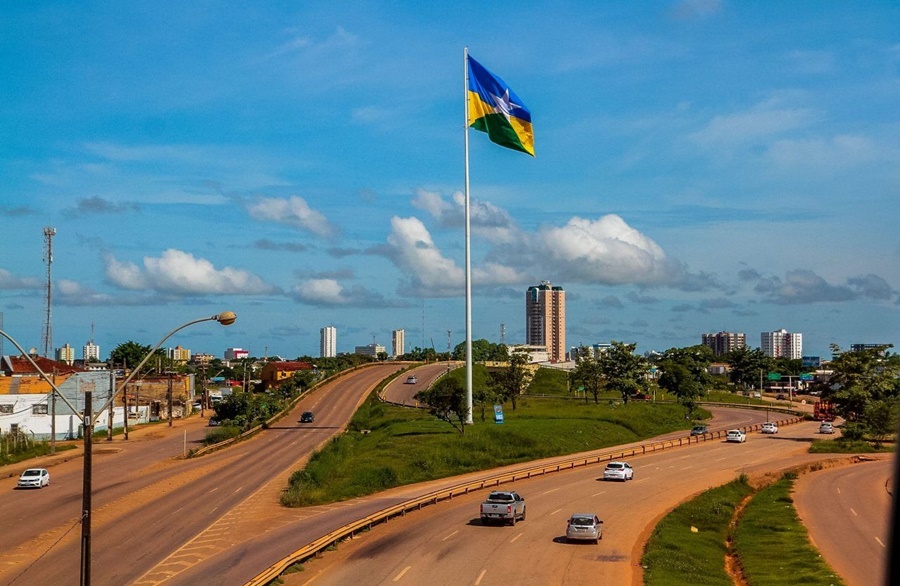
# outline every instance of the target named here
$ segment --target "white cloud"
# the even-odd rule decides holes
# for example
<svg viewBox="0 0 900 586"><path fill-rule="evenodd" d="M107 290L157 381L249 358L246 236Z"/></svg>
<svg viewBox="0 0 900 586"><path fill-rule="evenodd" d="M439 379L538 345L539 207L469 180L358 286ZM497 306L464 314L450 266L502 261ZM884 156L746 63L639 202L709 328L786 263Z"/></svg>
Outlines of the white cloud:
<svg viewBox="0 0 900 586"><path fill-rule="evenodd" d="M42 287L42 282L40 279L33 277L17 277L5 269L0 268L0 290L27 289L34 289Z"/></svg>
<svg viewBox="0 0 900 586"><path fill-rule="evenodd" d="M385 301L380 294L370 291L361 286L355 286L347 288L340 284L337 280L329 278L306 279L292 289L292 295L296 300L310 305L321 306L357 306L362 307L385 306Z"/></svg>
<svg viewBox="0 0 900 586"><path fill-rule="evenodd" d="M470 225L474 234L493 243L511 243L517 240L520 234L512 218L504 209L500 208L489 202L470 200ZM411 201L414 206L427 212L438 221L443 228L463 227L465 223L465 195L461 192L454 192L451 197L452 203L437 193L423 189L417 189L415 198Z"/></svg>
<svg viewBox="0 0 900 586"><path fill-rule="evenodd" d="M412 286L411 294L415 295L438 296L458 294L464 286L465 271L456 265L453 260L445 258L435 245L428 230L420 220L414 217L402 218L394 216L391 220L391 232L387 240L389 257L399 268L405 272Z"/></svg>
<svg viewBox="0 0 900 586"><path fill-rule="evenodd" d="M754 143L809 125L815 116L811 110L802 108L787 108L777 107L774 100L756 106L749 111L716 116L704 128L690 136L692 140L708 148Z"/></svg>
<svg viewBox="0 0 900 586"><path fill-rule="evenodd" d="M123 289L140 290L153 290L159 292L186 295L227 294L259 294L276 292L276 288L263 282L259 277L247 271L228 267L218 269L208 260L195 257L189 253L169 248L159 257L144 257L142 267L130 262L121 262L111 256L104 258L107 281Z"/></svg>
<svg viewBox="0 0 900 586"><path fill-rule="evenodd" d="M782 140L775 142L766 153L773 163L794 172L799 168L815 169L824 172L840 169L844 169L884 158L885 154L879 147L866 137L843 135L827 139L793 140Z"/></svg>
<svg viewBox="0 0 900 586"><path fill-rule="evenodd" d="M292 196L288 199L260 197L254 202L246 204L246 209L254 219L262 221L271 221L296 226L320 236L327 237L334 233L334 229L323 214L310 208L305 199L298 196Z"/></svg>

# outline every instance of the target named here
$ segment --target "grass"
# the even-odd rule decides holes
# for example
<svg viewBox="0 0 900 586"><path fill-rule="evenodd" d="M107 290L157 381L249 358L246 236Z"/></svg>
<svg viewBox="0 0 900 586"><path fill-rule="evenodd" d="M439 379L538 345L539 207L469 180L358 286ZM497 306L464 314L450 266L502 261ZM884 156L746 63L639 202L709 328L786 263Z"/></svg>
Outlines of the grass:
<svg viewBox="0 0 900 586"><path fill-rule="evenodd" d="M882 445L881 448L877 448L868 441L863 440L851 441L839 438L834 440L814 440L810 446L809 453L890 453L896 451L895 446L891 444L887 445Z"/></svg>
<svg viewBox="0 0 900 586"><path fill-rule="evenodd" d="M549 457L575 453L637 441L670 431L689 428L691 422L685 420L681 406L642 403L597 405L552 398L520 397L516 411L508 405L504 408L505 422L501 425L493 424L490 412L483 423L476 407L475 423L462 434L423 411L381 404L373 394L355 414L346 433L337 437L312 456L305 469L295 472L282 496L282 503L288 506L304 506L334 502L363 496L397 486L451 476Z"/></svg>
<svg viewBox="0 0 900 586"><path fill-rule="evenodd" d="M680 586L687 584L719 586L731 586L733 582L725 569L726 542L729 536L729 525L738 506L753 490L743 477L723 486L708 490L692 500L677 507L656 526L646 546L642 561L644 568L644 585L649 586Z"/></svg>
<svg viewBox="0 0 900 586"><path fill-rule="evenodd" d="M5 465L18 463L29 459L46 456L50 454L51 448L49 441L40 441L38 442L30 442L28 447L16 451L8 452L4 449L0 451L0 466ZM56 453L62 452L76 448L76 444L72 443L63 443L58 440L56 447Z"/></svg>
<svg viewBox="0 0 900 586"><path fill-rule="evenodd" d="M811 584L839 585L843 583L823 560L818 552L809 542L807 531L797 515L790 495L794 480L794 475L786 475L782 479L757 493L744 510L736 530L734 545L741 561L745 577L750 585L778 585Z"/></svg>

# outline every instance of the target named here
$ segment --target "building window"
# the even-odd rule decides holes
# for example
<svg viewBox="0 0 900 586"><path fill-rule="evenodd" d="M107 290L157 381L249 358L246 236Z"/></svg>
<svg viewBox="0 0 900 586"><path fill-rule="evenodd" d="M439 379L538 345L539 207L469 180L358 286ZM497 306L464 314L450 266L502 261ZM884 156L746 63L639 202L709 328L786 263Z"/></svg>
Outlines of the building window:
<svg viewBox="0 0 900 586"><path fill-rule="evenodd" d="M44 404L35 404L32 408L33 415L45 415L49 413L48 409L48 405Z"/></svg>
<svg viewBox="0 0 900 586"><path fill-rule="evenodd" d="M0 405L0 413L5 414L12 414L13 412L13 405L11 404L4 404Z"/></svg>

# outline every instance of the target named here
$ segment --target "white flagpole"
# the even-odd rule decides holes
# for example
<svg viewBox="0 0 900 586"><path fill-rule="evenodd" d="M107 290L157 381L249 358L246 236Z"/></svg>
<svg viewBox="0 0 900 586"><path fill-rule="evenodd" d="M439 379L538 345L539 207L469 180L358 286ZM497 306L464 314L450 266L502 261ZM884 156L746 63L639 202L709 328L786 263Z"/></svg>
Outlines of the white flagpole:
<svg viewBox="0 0 900 586"><path fill-rule="evenodd" d="M465 305L466 334L465 352L466 356L466 388L467 410L466 424L472 424L473 386L472 334L471 299L471 271L470 248L470 216L469 193L469 143L468 136L469 118L468 95L468 47L464 47L464 128L465 138L464 142L465 164L465 272L466 306Z"/></svg>

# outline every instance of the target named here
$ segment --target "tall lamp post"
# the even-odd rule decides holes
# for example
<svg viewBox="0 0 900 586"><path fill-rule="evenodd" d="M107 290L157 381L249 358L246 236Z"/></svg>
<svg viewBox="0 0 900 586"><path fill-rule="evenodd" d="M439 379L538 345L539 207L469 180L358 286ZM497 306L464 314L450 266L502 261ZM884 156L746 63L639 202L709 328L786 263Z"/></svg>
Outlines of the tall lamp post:
<svg viewBox="0 0 900 586"><path fill-rule="evenodd" d="M86 402L84 411L77 410L59 390L49 376L41 370L31 357L23 350L19 344L4 331L0 330L0 335L11 341L16 347L29 361L43 379L50 384L55 394L59 395L71 410L83 418L84 427L85 452L83 478L82 513L81 563L80 586L90 586L91 576L91 500L92 486L90 449L91 451L91 437L95 417L113 405L116 397L126 386L161 345L174 334L188 326L207 321L216 321L225 326L233 324L236 319L236 313L229 311L208 317L194 320L181 325L164 336L111 395L106 403L97 412L92 409L90 392L86 392Z"/></svg>

